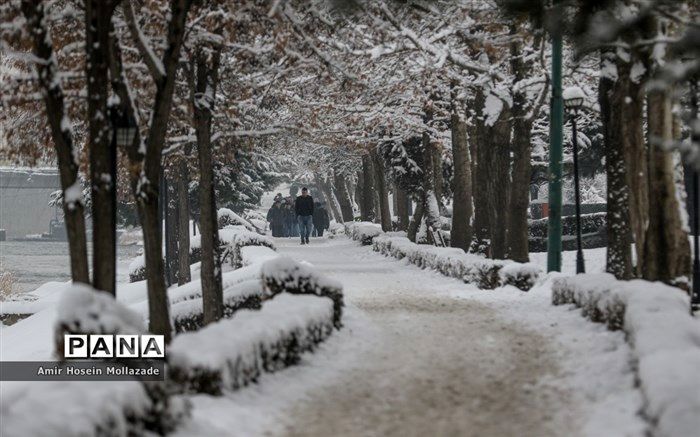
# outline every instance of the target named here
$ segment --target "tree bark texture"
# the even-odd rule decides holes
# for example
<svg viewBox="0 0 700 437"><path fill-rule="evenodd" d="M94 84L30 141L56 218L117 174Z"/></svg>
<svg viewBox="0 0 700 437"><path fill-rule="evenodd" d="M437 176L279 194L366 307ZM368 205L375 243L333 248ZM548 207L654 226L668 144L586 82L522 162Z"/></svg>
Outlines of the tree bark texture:
<svg viewBox="0 0 700 437"><path fill-rule="evenodd" d="M216 88L218 83L218 73L220 58L220 51L215 51L210 58L200 49L197 60L196 87L194 106L194 118L200 169L200 214L201 248L202 259L201 264L201 276L204 324L208 324L219 320L223 315L223 296L219 247L218 224L216 205L212 156L211 130Z"/></svg>
<svg viewBox="0 0 700 437"><path fill-rule="evenodd" d="M342 173L338 171L334 171L334 186L335 186L342 216L344 222L354 221L354 216L350 194L347 187L346 180L346 176Z"/></svg>
<svg viewBox="0 0 700 437"><path fill-rule="evenodd" d="M40 1L24 1L21 5L31 37L33 54L42 62L36 62L37 75L56 154L61 187L63 191L63 211L69 247L71 275L73 281L88 284L90 283L85 225L84 206L81 193L82 189L78 176L79 167L74 155L73 135L70 127L63 123L66 113L63 90L57 77L58 69L51 39L45 26L45 16L44 3Z"/></svg>
<svg viewBox="0 0 700 437"><path fill-rule="evenodd" d="M461 248L466 252L469 248L472 238L472 221L473 215L471 163L466 121L459 115L458 103L454 102L451 117L452 150L454 166L453 191L453 206L451 236L451 246Z"/></svg>
<svg viewBox="0 0 700 437"><path fill-rule="evenodd" d="M649 161L649 194L648 205L654 205L649 210L649 221L644 241L645 246L640 264L643 278L652 281L662 281L672 285L687 286L687 280L690 276L691 264L690 247L687 228L681 216L681 206L676 188L674 173L675 167L672 152L663 149L662 144L674 139L674 125L671 100L666 92L659 90L653 90L648 93L647 109L648 113Z"/></svg>
<svg viewBox="0 0 700 437"><path fill-rule="evenodd" d="M189 222L190 218L189 209L189 198L188 194L189 188L189 171L185 157L179 159L178 163L177 180L178 222L179 220L178 249L178 285L182 285L191 281L190 264L189 254L190 250Z"/></svg>
<svg viewBox="0 0 700 437"><path fill-rule="evenodd" d="M608 246L606 258L606 270L614 275L619 279L630 279L632 274L630 212L629 208L630 202L624 144L621 137L623 129L621 125L622 121L621 112L613 103L617 101L614 97L616 85L613 79L605 75L601 75L599 85L599 103L601 110L605 147L607 186L607 232ZM615 62L609 58L616 56L612 53L608 54L604 52L601 54L603 67L610 62Z"/></svg>
<svg viewBox="0 0 700 437"><path fill-rule="evenodd" d="M375 187L374 178L374 171L372 162L372 158L370 154L366 154L362 156L362 194L360 199L361 205L361 217L363 221L373 222L376 218L376 214L374 206Z"/></svg>
<svg viewBox="0 0 700 437"><path fill-rule="evenodd" d="M374 148L371 153L372 157L372 166L374 170L374 182L377 195L379 199L379 213L381 226L384 232L388 232L392 230L391 214L384 166L383 159Z"/></svg>

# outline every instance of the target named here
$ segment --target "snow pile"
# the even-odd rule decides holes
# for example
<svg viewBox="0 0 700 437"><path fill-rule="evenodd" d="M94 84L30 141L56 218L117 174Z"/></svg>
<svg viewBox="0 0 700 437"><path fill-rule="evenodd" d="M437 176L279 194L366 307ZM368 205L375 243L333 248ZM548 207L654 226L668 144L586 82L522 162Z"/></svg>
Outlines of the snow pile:
<svg viewBox="0 0 700 437"><path fill-rule="evenodd" d="M261 279L265 292L272 296L285 292L296 294L311 294L330 298L333 302L333 322L336 328L341 328L342 309L344 305L342 288L342 284L314 270L311 266L299 263L288 257L278 257L264 263L261 270Z"/></svg>
<svg viewBox="0 0 700 437"><path fill-rule="evenodd" d="M249 231L254 232L258 232L258 229L254 225L231 210L227 208L222 208L217 211L218 223L218 228L222 229L228 226L242 226Z"/></svg>
<svg viewBox="0 0 700 437"><path fill-rule="evenodd" d="M152 404L144 385L136 381L103 382L93 383L78 381L47 381L43 382L23 383L4 382L9 385L22 384L8 394L4 392L2 406L0 410L0 436L92 436L111 435L115 436L144 435L144 423L151 413Z"/></svg>
<svg viewBox="0 0 700 437"><path fill-rule="evenodd" d="M512 285L524 291L529 290L535 284L540 273L540 268L531 263L523 264L507 260L491 260L480 255L465 253L462 249L415 244L405 237L389 235L375 237L372 244L375 251L400 259L407 259L410 263L423 268L436 270L447 276L461 279L467 283L472 283L483 289L493 289L505 285Z"/></svg>
<svg viewBox="0 0 700 437"><path fill-rule="evenodd" d="M8 324L12 324L29 316L50 307L55 306L61 296L61 292L70 286L70 283L62 282L47 282L35 290L29 292L13 294L10 296L10 300L0 300L0 322Z"/></svg>
<svg viewBox="0 0 700 437"><path fill-rule="evenodd" d="M130 263L128 269L130 282L135 282L142 281L146 279L146 272L145 259L144 255L139 255Z"/></svg>
<svg viewBox="0 0 700 437"><path fill-rule="evenodd" d="M260 263L273 259L280 255L272 249L266 246L245 246L240 248L240 257L242 266L248 266L253 264Z"/></svg>
<svg viewBox="0 0 700 437"><path fill-rule="evenodd" d="M639 382L645 397L645 412L655 425L656 429L655 435L671 437L694 435L700 427L700 380L697 376L697 370L700 366L700 321L690 316L688 296L680 289L663 284L640 280L618 281L609 273L599 274L584 274L566 278L559 278L554 281L552 298L555 305L573 304L582 309L582 314L593 321L604 323L612 330L622 329L626 334L635 355Z"/></svg>
<svg viewBox="0 0 700 437"><path fill-rule="evenodd" d="M244 265L241 253L241 249L246 246L264 246L274 251L276 248L272 239L268 237L255 232L251 232L239 226L230 226L219 230L219 238L221 247L223 251L223 260L229 259L233 268L239 268Z"/></svg>
<svg viewBox="0 0 700 437"><path fill-rule="evenodd" d="M336 220L331 220L327 231L327 235L329 239L332 239L337 237L346 233L346 229L345 225L342 224L335 221Z"/></svg>
<svg viewBox="0 0 700 437"><path fill-rule="evenodd" d="M181 399L170 398L169 390L160 382L123 381L91 383L83 381L52 381L48 382L3 382L3 401L0 410L0 436L69 435L93 436L104 435L163 435L173 430L189 413L188 403ZM55 338L57 356L63 357L63 334L138 334L146 332L141 316L115 300L110 294L76 283L61 293L62 297L56 308Z"/></svg>
<svg viewBox="0 0 700 437"><path fill-rule="evenodd" d="M64 345L64 334L99 334L132 335L146 332L142 316L115 300L111 294L96 290L88 286L80 284L75 284L70 288L64 291L57 307L57 316L55 324L55 334L56 354L63 359Z"/></svg>
<svg viewBox="0 0 700 437"><path fill-rule="evenodd" d="M313 350L317 344L326 339L333 332L333 304L331 300L315 296L297 296L283 293L274 299L265 303L260 311L241 310L230 319L223 319L196 332L177 335L169 347L169 375L184 392L198 392L220 395L224 389L237 389L256 381L263 372L274 372L288 366L298 363L302 353Z"/></svg>
<svg viewBox="0 0 700 437"><path fill-rule="evenodd" d="M382 230L380 225L369 222L350 222L345 224L346 234L355 241L359 241L363 245L372 245L372 239L382 234Z"/></svg>

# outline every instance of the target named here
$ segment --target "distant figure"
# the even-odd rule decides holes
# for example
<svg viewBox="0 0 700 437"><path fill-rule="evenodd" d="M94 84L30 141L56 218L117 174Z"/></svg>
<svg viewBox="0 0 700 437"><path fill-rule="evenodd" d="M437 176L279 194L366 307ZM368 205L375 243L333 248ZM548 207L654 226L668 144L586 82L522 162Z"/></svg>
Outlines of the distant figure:
<svg viewBox="0 0 700 437"><path fill-rule="evenodd" d="M274 198L274 202L281 202L283 201L283 197L282 193L277 193L275 197Z"/></svg>
<svg viewBox="0 0 700 437"><path fill-rule="evenodd" d="M322 202L315 202L314 207L313 218L314 232L315 236L322 237L325 230L329 228L330 222L327 210L325 208Z"/></svg>
<svg viewBox="0 0 700 437"><path fill-rule="evenodd" d="M276 201L270 209L267 214L267 220L272 225L270 225L272 232L272 237L282 237L284 233L284 213L281 202Z"/></svg>
<svg viewBox="0 0 700 437"><path fill-rule="evenodd" d="M308 244L313 220L314 208L314 202L312 197L308 193L308 189L303 186L300 196L296 198L295 205L295 210L300 229L301 245Z"/></svg>
<svg viewBox="0 0 700 437"><path fill-rule="evenodd" d="M295 211L294 202L291 197L287 197L284 201L285 228L286 232L285 237L299 237L299 228Z"/></svg>

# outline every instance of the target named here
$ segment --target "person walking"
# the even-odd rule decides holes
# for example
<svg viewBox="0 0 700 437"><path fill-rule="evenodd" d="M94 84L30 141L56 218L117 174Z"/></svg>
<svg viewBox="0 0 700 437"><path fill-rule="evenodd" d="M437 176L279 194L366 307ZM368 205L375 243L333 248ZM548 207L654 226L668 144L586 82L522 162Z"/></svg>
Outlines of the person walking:
<svg viewBox="0 0 700 437"><path fill-rule="evenodd" d="M325 230L329 228L329 217L327 211L324 206L322 202L316 202L314 207L313 218L314 231L316 236L322 237Z"/></svg>
<svg viewBox="0 0 700 437"><path fill-rule="evenodd" d="M281 202L274 202L273 206L269 210L267 215L267 219L271 224L272 237L282 237L284 233L284 222L283 211L282 207Z"/></svg>
<svg viewBox="0 0 700 437"><path fill-rule="evenodd" d="M295 211L299 223L301 240L302 245L309 243L309 237L311 230L313 220L314 206L313 198L309 195L307 187L303 187L301 191L301 195L296 198L295 203Z"/></svg>

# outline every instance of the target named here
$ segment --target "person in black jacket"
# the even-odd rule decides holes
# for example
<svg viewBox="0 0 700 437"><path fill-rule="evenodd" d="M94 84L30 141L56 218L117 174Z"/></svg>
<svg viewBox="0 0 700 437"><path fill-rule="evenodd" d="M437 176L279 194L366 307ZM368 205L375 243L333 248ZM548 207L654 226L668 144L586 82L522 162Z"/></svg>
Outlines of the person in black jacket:
<svg viewBox="0 0 700 437"><path fill-rule="evenodd" d="M281 202L276 201L273 205L268 212L267 216L267 220L271 223L272 237L282 237L284 233L284 220L283 211L282 207Z"/></svg>
<svg viewBox="0 0 700 437"><path fill-rule="evenodd" d="M314 232L315 236L322 237L325 230L329 228L329 217L327 211L321 202L316 202L314 208L313 216Z"/></svg>
<svg viewBox="0 0 700 437"><path fill-rule="evenodd" d="M305 186L302 190L301 195L296 198L295 203L295 212L299 223L301 240L301 244L308 244L312 225L314 209L314 202L312 197L308 194L308 190Z"/></svg>

